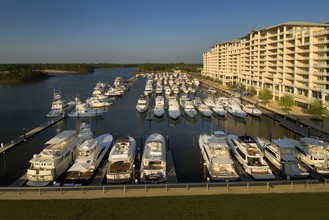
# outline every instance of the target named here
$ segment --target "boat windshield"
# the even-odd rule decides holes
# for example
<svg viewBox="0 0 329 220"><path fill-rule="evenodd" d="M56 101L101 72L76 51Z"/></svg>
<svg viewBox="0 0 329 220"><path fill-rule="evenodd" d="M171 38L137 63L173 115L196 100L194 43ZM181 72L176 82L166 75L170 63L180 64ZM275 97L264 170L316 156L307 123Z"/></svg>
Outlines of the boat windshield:
<svg viewBox="0 0 329 220"><path fill-rule="evenodd" d="M248 157L247 160L249 166L258 166L262 165L261 162L260 158L258 157Z"/></svg>

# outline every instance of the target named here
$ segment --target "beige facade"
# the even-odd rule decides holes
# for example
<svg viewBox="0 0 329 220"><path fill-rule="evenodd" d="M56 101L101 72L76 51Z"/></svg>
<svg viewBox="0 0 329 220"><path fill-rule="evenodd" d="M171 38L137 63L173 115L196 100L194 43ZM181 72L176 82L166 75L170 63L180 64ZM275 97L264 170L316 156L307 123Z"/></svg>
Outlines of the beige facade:
<svg viewBox="0 0 329 220"><path fill-rule="evenodd" d="M273 93L274 99L278 100L283 94L288 94L293 96L298 106L302 107L306 107L309 102L315 99L322 99L325 104L329 106L329 24L301 22L288 22L285 23L252 31L239 39L215 44L210 50L203 53L203 69L202 74L221 80L225 84L230 81L241 82L247 87L252 86L258 91L265 87L269 88Z"/></svg>

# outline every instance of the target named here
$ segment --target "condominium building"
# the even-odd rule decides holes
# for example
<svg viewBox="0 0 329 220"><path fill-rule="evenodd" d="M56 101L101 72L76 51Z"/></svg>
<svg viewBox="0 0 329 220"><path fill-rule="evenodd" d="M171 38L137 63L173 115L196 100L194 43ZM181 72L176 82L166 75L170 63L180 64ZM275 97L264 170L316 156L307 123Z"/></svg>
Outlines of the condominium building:
<svg viewBox="0 0 329 220"><path fill-rule="evenodd" d="M202 74L220 80L224 84L231 82L242 82L247 88L252 86L258 91L266 87L270 89L273 93L275 101L285 94L293 95L297 107L307 108L310 102L316 99L320 99L329 107L329 23L288 22L249 32L247 35L235 40L218 43L212 46L210 50L203 53L203 69Z"/></svg>

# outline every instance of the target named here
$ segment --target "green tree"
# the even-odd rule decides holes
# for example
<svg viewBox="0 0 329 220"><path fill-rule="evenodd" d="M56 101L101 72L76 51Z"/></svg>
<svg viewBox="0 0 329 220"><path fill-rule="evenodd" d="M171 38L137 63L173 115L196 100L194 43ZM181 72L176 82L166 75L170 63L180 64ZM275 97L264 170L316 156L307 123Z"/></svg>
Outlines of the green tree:
<svg viewBox="0 0 329 220"><path fill-rule="evenodd" d="M327 114L328 111L327 110L325 106L323 105L322 100L316 100L311 102L307 111L309 114L315 116L317 118Z"/></svg>
<svg viewBox="0 0 329 220"><path fill-rule="evenodd" d="M285 94L284 96L280 97L279 101L279 105L284 107L283 108L283 109L288 112L290 109L290 108L294 106L294 98L290 95Z"/></svg>
<svg viewBox="0 0 329 220"><path fill-rule="evenodd" d="M247 90L247 94L248 93L253 96L257 94L257 92L255 88L256 87L250 86L249 86Z"/></svg>
<svg viewBox="0 0 329 220"><path fill-rule="evenodd" d="M246 86L240 82L239 83L238 81L237 86L236 88L241 91L243 92L246 91Z"/></svg>
<svg viewBox="0 0 329 220"><path fill-rule="evenodd" d="M268 88L264 88L260 91L259 92L259 96L258 94L259 99L264 101L267 102L273 98L273 95L272 90L271 92Z"/></svg>

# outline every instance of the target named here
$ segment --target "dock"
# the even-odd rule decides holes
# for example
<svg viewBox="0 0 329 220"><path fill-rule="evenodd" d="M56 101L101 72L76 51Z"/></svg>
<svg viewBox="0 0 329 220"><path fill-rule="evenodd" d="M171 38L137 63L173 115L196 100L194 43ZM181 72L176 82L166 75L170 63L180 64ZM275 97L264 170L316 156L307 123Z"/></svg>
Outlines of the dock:
<svg viewBox="0 0 329 220"><path fill-rule="evenodd" d="M67 117L65 116L67 115L62 115L58 117L50 120L43 124L27 132L23 129L23 134L10 142L1 146L0 150L0 154L5 152L22 143L26 141L37 134L60 121Z"/></svg>
<svg viewBox="0 0 329 220"><path fill-rule="evenodd" d="M106 175L108 166L109 166L108 160L105 161L107 162L104 162L103 166L101 166L96 175L92 181L90 185L91 186L98 186L102 185Z"/></svg>
<svg viewBox="0 0 329 220"><path fill-rule="evenodd" d="M178 183L178 182L175 169L172 156L170 151L168 149L167 154L167 182L170 183Z"/></svg>

